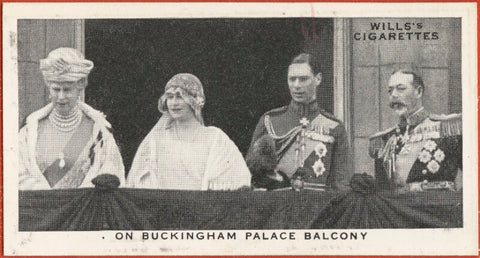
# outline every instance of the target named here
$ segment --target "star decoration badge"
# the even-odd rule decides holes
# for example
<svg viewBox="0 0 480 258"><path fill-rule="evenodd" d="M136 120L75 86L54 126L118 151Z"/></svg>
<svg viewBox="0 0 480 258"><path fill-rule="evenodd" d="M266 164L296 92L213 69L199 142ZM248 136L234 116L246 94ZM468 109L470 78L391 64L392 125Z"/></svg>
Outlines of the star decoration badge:
<svg viewBox="0 0 480 258"><path fill-rule="evenodd" d="M306 117L302 117L304 118L300 119L299 123L300 121L300 123L303 127L307 127L308 126L310 122L309 121Z"/></svg>

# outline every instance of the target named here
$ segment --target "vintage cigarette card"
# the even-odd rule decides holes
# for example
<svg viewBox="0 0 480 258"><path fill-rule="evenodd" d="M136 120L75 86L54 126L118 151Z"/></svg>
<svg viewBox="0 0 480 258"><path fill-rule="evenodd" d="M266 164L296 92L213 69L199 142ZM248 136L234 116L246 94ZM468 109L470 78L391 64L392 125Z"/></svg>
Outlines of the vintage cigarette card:
<svg viewBox="0 0 480 258"><path fill-rule="evenodd" d="M4 249L6 255L478 255L478 82L477 15L475 3L3 3L3 145Z"/></svg>

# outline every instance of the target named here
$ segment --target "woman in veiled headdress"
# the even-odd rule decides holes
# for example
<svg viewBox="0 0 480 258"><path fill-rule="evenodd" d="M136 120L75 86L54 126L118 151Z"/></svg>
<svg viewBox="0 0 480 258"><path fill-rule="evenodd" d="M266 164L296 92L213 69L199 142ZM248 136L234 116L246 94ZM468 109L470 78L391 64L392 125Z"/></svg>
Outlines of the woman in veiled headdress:
<svg viewBox="0 0 480 258"><path fill-rule="evenodd" d="M46 59L40 60L40 69L49 92L51 103L29 115L26 120L26 125L20 130L19 137L20 166L19 185L19 190L32 190L89 187L93 186L91 180L100 174L114 174L119 178L120 184L124 184L124 168L118 148L114 139L109 130L111 126L107 121L102 113L94 109L80 100L80 93L87 85L88 75L93 67L93 62L85 59L79 51L71 48L59 48L50 52Z"/></svg>
<svg viewBox="0 0 480 258"><path fill-rule="evenodd" d="M173 189L184 190L233 190L246 186L250 186L250 173L240 152L236 146L222 130L216 127L204 125L201 111L205 102L205 98L201 82L196 76L183 72L172 77L166 85L164 95L160 98L158 108L163 115L141 144L137 152L127 179L127 186L138 188Z"/></svg>

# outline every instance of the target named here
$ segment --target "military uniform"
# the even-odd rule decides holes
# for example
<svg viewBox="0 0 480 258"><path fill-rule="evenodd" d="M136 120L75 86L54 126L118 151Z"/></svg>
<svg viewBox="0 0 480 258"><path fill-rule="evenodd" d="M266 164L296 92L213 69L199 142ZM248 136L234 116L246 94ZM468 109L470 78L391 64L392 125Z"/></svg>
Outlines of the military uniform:
<svg viewBox="0 0 480 258"><path fill-rule="evenodd" d="M347 188L352 171L351 166L351 157L346 132L342 123L332 115L320 109L315 101L308 104L298 103L292 100L289 105L269 111L262 116L255 130L249 152L251 152L255 142L263 136L268 135L274 139L277 159L276 170L284 173L290 178L301 178L307 187L313 187L323 189L343 190Z"/></svg>
<svg viewBox="0 0 480 258"><path fill-rule="evenodd" d="M417 191L428 189L454 189L460 187L455 185L457 174L462 168L462 120L460 114L444 115L435 115L431 114L423 108L416 112L398 125L383 132L378 133L370 137L369 155L375 159L375 176L379 184L384 187L404 187L408 190Z"/></svg>

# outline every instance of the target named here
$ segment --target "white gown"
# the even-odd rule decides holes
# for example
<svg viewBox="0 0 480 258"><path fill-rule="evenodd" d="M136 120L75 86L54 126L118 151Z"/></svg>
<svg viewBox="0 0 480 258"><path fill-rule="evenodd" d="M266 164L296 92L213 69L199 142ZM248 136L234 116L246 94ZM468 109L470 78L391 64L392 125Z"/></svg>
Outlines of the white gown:
<svg viewBox="0 0 480 258"><path fill-rule="evenodd" d="M202 127L193 141L189 142L178 138L175 132L174 125L166 130L161 119L142 142L136 154L127 179L127 187L140 188L187 190L234 190L244 186L250 186L250 173L240 152L232 140L220 129L216 127Z"/></svg>

